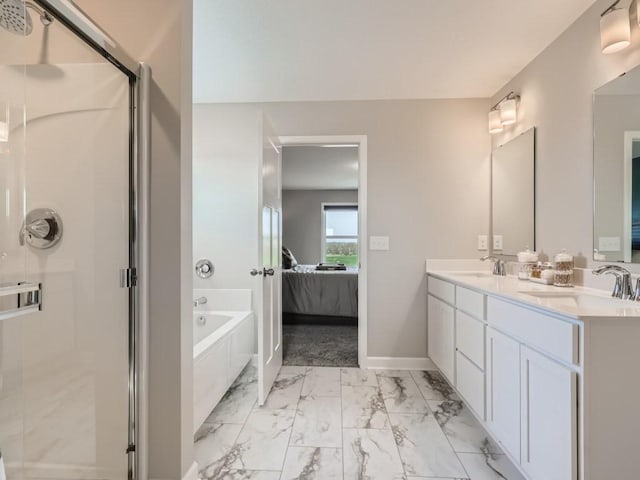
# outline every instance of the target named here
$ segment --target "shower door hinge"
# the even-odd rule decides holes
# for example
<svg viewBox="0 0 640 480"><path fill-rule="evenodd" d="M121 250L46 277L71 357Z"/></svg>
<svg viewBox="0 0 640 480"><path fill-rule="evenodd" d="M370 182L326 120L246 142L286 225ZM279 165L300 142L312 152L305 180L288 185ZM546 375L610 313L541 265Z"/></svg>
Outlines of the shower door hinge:
<svg viewBox="0 0 640 480"><path fill-rule="evenodd" d="M120 270L121 288L129 288L133 287L137 285L137 276L135 268L126 268Z"/></svg>
<svg viewBox="0 0 640 480"><path fill-rule="evenodd" d="M135 444L131 444L127 446L126 452L127 454L132 453L136 451L136 447Z"/></svg>

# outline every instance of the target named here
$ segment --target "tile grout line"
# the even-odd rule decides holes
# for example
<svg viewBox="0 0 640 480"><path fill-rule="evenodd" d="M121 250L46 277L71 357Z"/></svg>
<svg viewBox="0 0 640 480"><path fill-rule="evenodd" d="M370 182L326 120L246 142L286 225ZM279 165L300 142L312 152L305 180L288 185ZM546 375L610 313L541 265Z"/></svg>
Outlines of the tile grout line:
<svg viewBox="0 0 640 480"><path fill-rule="evenodd" d="M382 390L377 372L375 372L376 378L376 383L378 384L378 388L382 397L385 410L389 424L391 435L392 433L393 443L396 447L397 452L405 479L409 476L406 469L405 464L400 453L399 445L396 440L394 431L393 430L394 427L390 417L390 414L388 410L384 401L384 397L382 393ZM410 378L414 379L410 375Z"/></svg>
<svg viewBox="0 0 640 480"><path fill-rule="evenodd" d="M280 473L280 477L281 479L284 472L284 465L285 467L287 457L289 453L290 444L296 419L298 415L299 407L300 400L302 395L302 391L304 387L304 384L307 378L307 374L309 371L309 367L305 365L304 376L296 404L295 412L293 420L290 428L290 432L289 437L287 441L284 458L282 462Z"/></svg>
<svg viewBox="0 0 640 480"><path fill-rule="evenodd" d="M250 408L249 413L241 424L241 428L239 429L237 434L236 434L232 443L231 444L230 449L226 450L225 453L225 457L237 443L238 439L239 439L240 435L245 428L247 422L257 403L257 397L253 404L251 410ZM233 423L233 425L238 425L238 423ZM210 414L215 410L215 406L214 408ZM224 426L224 423L220 424ZM200 474L200 472L197 473Z"/></svg>
<svg viewBox="0 0 640 480"><path fill-rule="evenodd" d="M467 479L472 480L467 469L458 454L450 440L449 436L440 425L436 418L434 413L429 404L429 402L420 388L418 388L427 406L428 411L434 416L434 419L438 427L446 439L448 444L450 445L452 451L456 457L465 473ZM451 389L455 394L455 390L449 384L447 379L438 371L438 373L442 376L444 380ZM442 400L443 402L451 399L446 399ZM460 399L464 406L464 400ZM437 401L436 399L432 401ZM414 380L415 383L415 377Z"/></svg>

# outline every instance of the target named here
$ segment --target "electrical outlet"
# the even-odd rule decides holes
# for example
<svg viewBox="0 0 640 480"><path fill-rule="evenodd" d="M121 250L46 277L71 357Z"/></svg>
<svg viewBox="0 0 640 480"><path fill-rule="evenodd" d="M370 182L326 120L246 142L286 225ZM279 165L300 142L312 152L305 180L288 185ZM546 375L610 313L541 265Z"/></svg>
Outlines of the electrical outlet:
<svg viewBox="0 0 640 480"><path fill-rule="evenodd" d="M488 236L486 235L478 235L478 239L477 248L478 251L487 251L488 249Z"/></svg>
<svg viewBox="0 0 640 480"><path fill-rule="evenodd" d="M501 235L494 235L493 238L493 250L495 250L499 251L503 250L503 236Z"/></svg>

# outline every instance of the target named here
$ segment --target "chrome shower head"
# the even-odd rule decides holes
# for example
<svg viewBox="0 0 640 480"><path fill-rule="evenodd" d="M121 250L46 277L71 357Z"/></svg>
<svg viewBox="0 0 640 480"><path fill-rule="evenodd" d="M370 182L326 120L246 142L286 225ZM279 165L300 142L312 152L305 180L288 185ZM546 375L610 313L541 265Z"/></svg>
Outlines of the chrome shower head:
<svg viewBox="0 0 640 480"><path fill-rule="evenodd" d="M32 33L33 29L32 20L26 8L30 8L37 12L43 25L47 28L53 21L53 17L47 12L29 1L19 0L0 0L0 26L10 32L20 35L26 36Z"/></svg>
<svg viewBox="0 0 640 480"><path fill-rule="evenodd" d="M30 34L33 29L32 19L27 11L25 3L21 0L0 0L0 27L12 33L25 36Z"/></svg>

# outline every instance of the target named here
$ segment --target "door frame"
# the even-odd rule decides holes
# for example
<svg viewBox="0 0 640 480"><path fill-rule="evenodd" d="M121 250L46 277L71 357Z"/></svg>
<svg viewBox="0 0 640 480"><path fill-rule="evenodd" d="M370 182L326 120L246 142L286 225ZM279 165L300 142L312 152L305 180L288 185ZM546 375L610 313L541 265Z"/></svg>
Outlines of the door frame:
<svg viewBox="0 0 640 480"><path fill-rule="evenodd" d="M623 210L623 239L621 247L623 251L623 261L626 263L631 263L633 254L632 247L633 242L632 233L632 204L633 182L633 145L634 141L640 141L640 131L624 131L624 165L623 169L624 173Z"/></svg>
<svg viewBox="0 0 640 480"><path fill-rule="evenodd" d="M367 333L368 329L367 300L367 263L368 245L367 240L368 236L367 223L367 135L323 135L289 136L279 136L281 147L290 146L333 144L358 145L359 169L358 202L359 218L359 230L358 234L360 267L358 277L358 362L360 368L367 368Z"/></svg>

